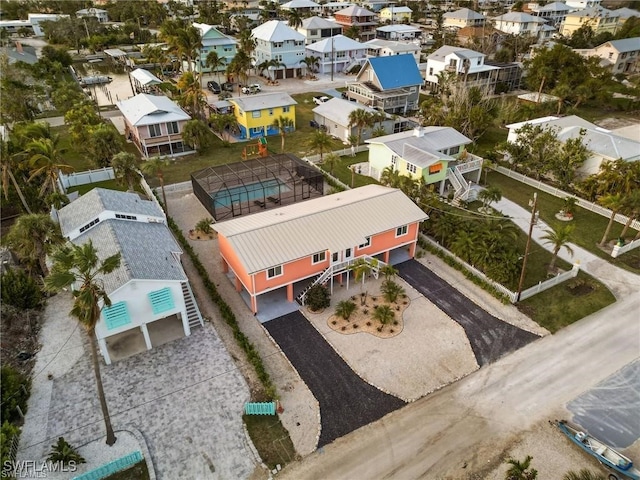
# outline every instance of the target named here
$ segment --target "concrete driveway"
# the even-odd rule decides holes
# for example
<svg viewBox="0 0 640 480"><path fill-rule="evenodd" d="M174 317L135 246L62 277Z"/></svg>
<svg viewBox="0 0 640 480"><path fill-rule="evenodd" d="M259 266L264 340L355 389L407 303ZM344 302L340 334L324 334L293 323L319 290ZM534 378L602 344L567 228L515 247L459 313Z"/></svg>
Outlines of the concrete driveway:
<svg viewBox="0 0 640 480"><path fill-rule="evenodd" d="M387 414L404 406L405 402L370 385L357 375L353 371L300 312L295 312L265 323L264 325L308 386L320 404L321 430L318 447L322 447L347 434L379 419Z"/></svg>
<svg viewBox="0 0 640 480"><path fill-rule="evenodd" d="M487 312L464 296L457 290L422 264L414 260L405 262L395 265L401 277L449 316L464 328L479 366L483 366L492 363L504 355L518 349L539 337L532 333L521 329L500 320Z"/></svg>

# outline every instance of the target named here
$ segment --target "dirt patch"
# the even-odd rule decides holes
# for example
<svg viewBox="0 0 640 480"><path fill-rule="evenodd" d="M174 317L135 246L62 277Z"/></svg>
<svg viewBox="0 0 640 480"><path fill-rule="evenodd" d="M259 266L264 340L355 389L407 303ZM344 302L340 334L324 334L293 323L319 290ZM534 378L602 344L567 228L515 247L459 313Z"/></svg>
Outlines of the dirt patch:
<svg viewBox="0 0 640 480"><path fill-rule="evenodd" d="M25 376L29 376L32 369L35 363L35 355L40 348L38 341L38 333L40 329L42 313L37 310L20 310L9 305L3 305L0 316L0 327L1 349L0 360L3 366L8 365L14 368Z"/></svg>
<svg viewBox="0 0 640 480"><path fill-rule="evenodd" d="M213 231L206 233L196 229L197 230L189 230L188 237L191 240L197 241L202 240L213 240L217 238L217 233Z"/></svg>
<svg viewBox="0 0 640 480"><path fill-rule="evenodd" d="M575 279L567 284L566 288L569 293L573 296L577 297L581 296L586 295L592 292L596 288L591 284L579 279Z"/></svg>
<svg viewBox="0 0 640 480"><path fill-rule="evenodd" d="M597 125L603 128L611 130L633 125L637 124L637 120L634 120L630 118L622 118L608 117L597 121Z"/></svg>

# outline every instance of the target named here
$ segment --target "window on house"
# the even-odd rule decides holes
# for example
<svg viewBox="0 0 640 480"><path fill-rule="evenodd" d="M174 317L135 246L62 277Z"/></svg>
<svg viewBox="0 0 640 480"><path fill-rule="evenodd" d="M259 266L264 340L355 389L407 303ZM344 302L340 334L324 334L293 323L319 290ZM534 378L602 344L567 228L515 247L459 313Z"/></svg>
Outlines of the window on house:
<svg viewBox="0 0 640 480"><path fill-rule="evenodd" d="M116 213L115 216L118 219L137 220L137 218L136 216L130 215L120 214Z"/></svg>
<svg viewBox="0 0 640 480"><path fill-rule="evenodd" d="M449 155L454 155L459 153L460 151L460 146L456 146L449 149Z"/></svg>
<svg viewBox="0 0 640 480"><path fill-rule="evenodd" d="M395 166L397 165L398 157L397 155L392 155L391 158L391 165Z"/></svg>
<svg viewBox="0 0 640 480"><path fill-rule="evenodd" d="M417 168L414 164L407 162L406 168L409 172L414 174L417 172Z"/></svg>
<svg viewBox="0 0 640 480"><path fill-rule="evenodd" d="M429 173L430 175L439 173L442 169L442 163L440 163L433 165L429 166Z"/></svg>
<svg viewBox="0 0 640 480"><path fill-rule="evenodd" d="M273 116L274 114L274 109L270 108L268 111L269 116Z"/></svg>
<svg viewBox="0 0 640 480"><path fill-rule="evenodd" d="M371 245L371 238L370 236L366 237L366 238L364 243L359 245L358 248L360 249L365 248Z"/></svg>
<svg viewBox="0 0 640 480"><path fill-rule="evenodd" d="M334 263L338 262L339 256L338 252L336 252L332 254L332 262Z"/></svg>
<svg viewBox="0 0 640 480"><path fill-rule="evenodd" d="M252 114L252 118L260 118L261 116L261 111L253 111Z"/></svg>
<svg viewBox="0 0 640 480"><path fill-rule="evenodd" d="M277 277L282 275L283 270L281 265L267 269L267 278L269 279Z"/></svg>
<svg viewBox="0 0 640 480"><path fill-rule="evenodd" d="M149 133L150 137L157 137L161 135L161 131L160 124L156 124L154 125L150 125L148 126L149 130Z"/></svg>
<svg viewBox="0 0 640 480"><path fill-rule="evenodd" d="M168 122L166 125L168 134L177 134L179 131L177 122Z"/></svg>
<svg viewBox="0 0 640 480"><path fill-rule="evenodd" d="M309 30L309 35L312 36L316 36L318 33L316 29L311 29L313 30Z"/></svg>
<svg viewBox="0 0 640 480"><path fill-rule="evenodd" d="M98 223L99 223L100 219L98 218L95 219L79 229L80 233L81 233L88 229L94 225Z"/></svg>
<svg viewBox="0 0 640 480"><path fill-rule="evenodd" d="M408 227L407 225L403 225L403 226L397 228L395 236L398 237L406 235L408 232Z"/></svg>
<svg viewBox="0 0 640 480"><path fill-rule="evenodd" d="M429 75L432 76L433 74L433 67L430 67L429 70Z"/></svg>
<svg viewBox="0 0 640 480"><path fill-rule="evenodd" d="M286 113L290 112L290 108L289 106L286 106L282 107L283 114L284 113Z"/></svg>
<svg viewBox="0 0 640 480"><path fill-rule="evenodd" d="M324 262L326 259L326 252L322 251L324 252L321 252L314 254L312 260L312 264L316 264Z"/></svg>

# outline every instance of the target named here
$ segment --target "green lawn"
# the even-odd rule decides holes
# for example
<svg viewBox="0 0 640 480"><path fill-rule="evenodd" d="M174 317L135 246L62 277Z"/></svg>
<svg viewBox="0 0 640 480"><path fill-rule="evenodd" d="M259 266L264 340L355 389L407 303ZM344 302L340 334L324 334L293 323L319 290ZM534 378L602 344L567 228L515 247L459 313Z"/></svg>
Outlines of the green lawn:
<svg viewBox="0 0 640 480"><path fill-rule="evenodd" d="M608 223L608 219L578 206L572 223L575 227L573 234L573 242L591 253L617 266L636 273L640 273L640 249L635 249L617 258L612 257L597 246L600 241ZM533 198L533 193L537 191L540 218L552 228L556 228L563 223L555 218L555 214L562 208L563 203L562 199L537 190L492 170L487 176L487 184L499 187L503 196L529 210L528 202ZM622 225L615 223L611 230L610 238L614 239L618 237L623 229ZM629 230L629 235L632 239L636 234L636 230Z"/></svg>
<svg viewBox="0 0 640 480"><path fill-rule="evenodd" d="M263 415L243 415L243 419L252 440L264 463L272 470L277 464L284 465L289 463L296 459L295 449L288 433L277 416Z"/></svg>
<svg viewBox="0 0 640 480"><path fill-rule="evenodd" d="M368 159L368 151L367 151L357 153L354 157L348 156L342 156L339 164L334 166L333 172L333 176L339 179L340 181L349 186L358 187L370 184L377 184L378 182L365 174L367 172L362 172L363 174L353 173L349 166L359 163L366 162ZM325 171L329 172L328 166L321 164L319 166Z"/></svg>

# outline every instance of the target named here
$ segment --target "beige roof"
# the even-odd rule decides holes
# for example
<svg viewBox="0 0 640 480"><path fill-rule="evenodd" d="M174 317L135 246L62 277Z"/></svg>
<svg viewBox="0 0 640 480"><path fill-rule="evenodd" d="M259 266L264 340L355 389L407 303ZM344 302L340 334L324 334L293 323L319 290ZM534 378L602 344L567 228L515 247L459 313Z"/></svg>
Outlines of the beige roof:
<svg viewBox="0 0 640 480"><path fill-rule="evenodd" d="M323 251L337 252L365 243L366 237L394 229L400 226L428 219L427 215L400 190L376 185L362 187L275 209L215 224L214 229L228 240L247 272L251 274Z"/></svg>

